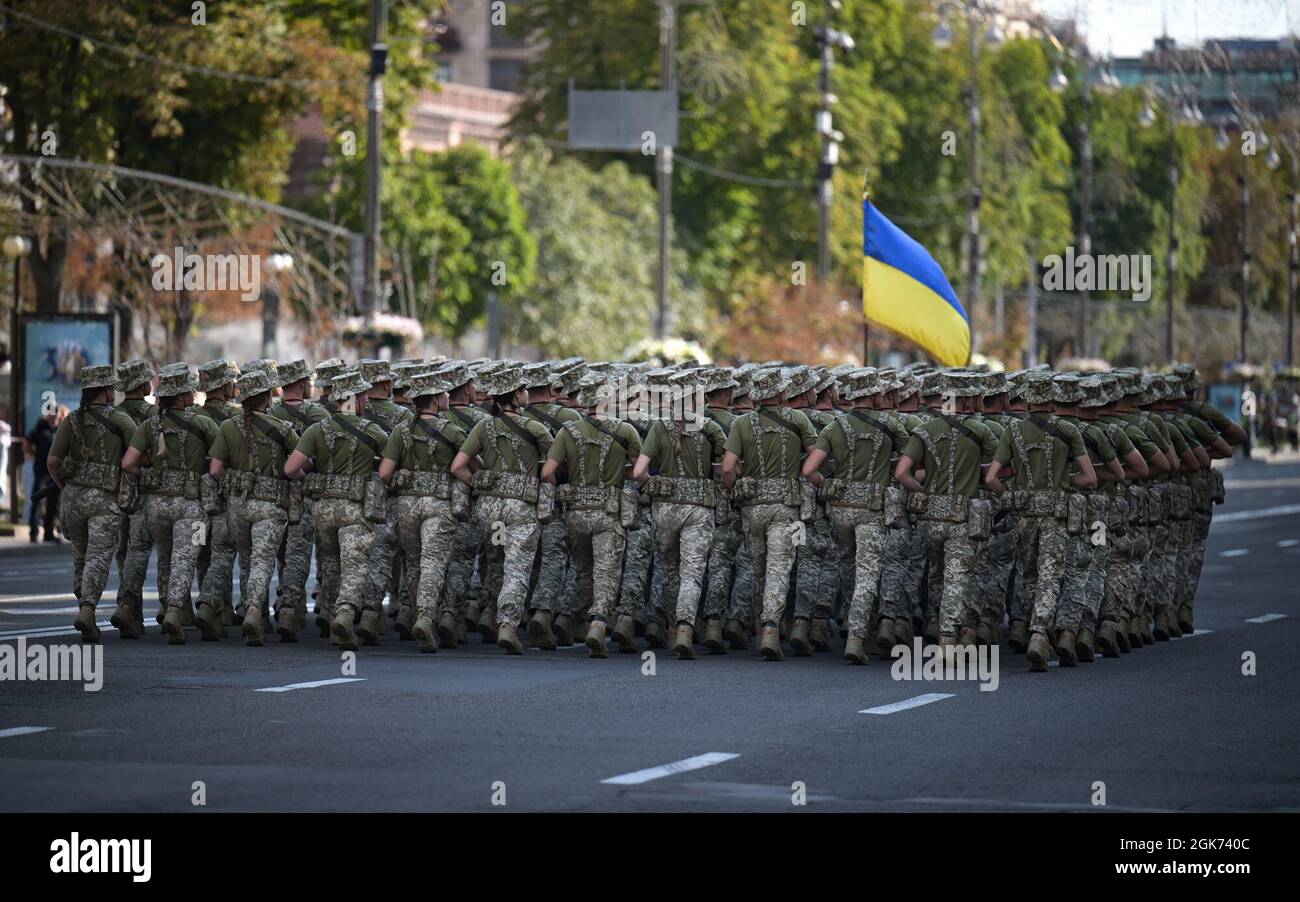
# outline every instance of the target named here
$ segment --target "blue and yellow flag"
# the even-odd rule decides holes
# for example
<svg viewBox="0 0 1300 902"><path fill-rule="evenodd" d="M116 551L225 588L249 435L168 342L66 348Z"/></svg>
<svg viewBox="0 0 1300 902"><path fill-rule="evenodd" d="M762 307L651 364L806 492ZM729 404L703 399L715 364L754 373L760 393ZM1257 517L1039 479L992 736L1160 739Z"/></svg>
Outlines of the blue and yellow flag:
<svg viewBox="0 0 1300 902"><path fill-rule="evenodd" d="M868 200L864 200L864 241L863 308L868 321L885 327L915 342L943 366L963 366L969 362L971 347L970 319L938 264L924 247L896 226Z"/></svg>

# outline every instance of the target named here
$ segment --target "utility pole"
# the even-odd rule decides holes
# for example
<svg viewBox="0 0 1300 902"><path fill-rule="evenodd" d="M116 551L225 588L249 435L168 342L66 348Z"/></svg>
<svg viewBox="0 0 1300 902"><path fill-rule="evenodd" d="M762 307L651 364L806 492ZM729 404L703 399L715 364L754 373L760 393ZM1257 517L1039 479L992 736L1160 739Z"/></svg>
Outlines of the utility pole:
<svg viewBox="0 0 1300 902"><path fill-rule="evenodd" d="M1079 249L1081 254L1091 254L1091 233L1090 222L1092 167L1093 161L1090 134L1090 123L1093 101L1091 83L1091 56L1085 48L1082 58L1081 65L1084 76L1082 84L1082 108L1079 127L1080 155L1081 159ZM1086 285L1079 292L1077 316L1077 356L1089 357L1090 291Z"/></svg>
<svg viewBox="0 0 1300 902"><path fill-rule="evenodd" d="M659 269L657 306L654 329L656 337L661 339L666 336L669 300L671 238L670 233L672 194L673 149L670 144L657 147L657 168L659 195ZM660 12L660 32L661 70L663 89L676 97L675 66L675 0L659 0Z"/></svg>
<svg viewBox="0 0 1300 902"><path fill-rule="evenodd" d="M370 45L371 51L367 100L368 121L367 126L367 189L365 206L364 273L362 308L365 334L371 335L379 297L379 248L381 225L380 197L382 150L381 117L384 102L383 81L387 63L387 0L371 0L370 27Z"/></svg>
<svg viewBox="0 0 1300 902"><path fill-rule="evenodd" d="M967 314L971 335L971 350L975 351L977 338L976 317L980 293L980 223L979 218L981 197L980 176L980 141L981 121L979 105L978 73L981 37L976 21L975 7L972 1L969 6L969 26L970 74L967 93L968 113L970 129L969 168L970 192L968 218Z"/></svg>
<svg viewBox="0 0 1300 902"><path fill-rule="evenodd" d="M1248 164L1249 156L1243 153L1241 173L1238 180L1241 192L1242 213L1241 244L1242 257L1241 266L1241 293L1239 311L1239 328L1238 359L1243 364L1247 362L1247 339L1249 319L1249 302L1251 254L1249 236L1250 193L1248 178L1249 173Z"/></svg>
<svg viewBox="0 0 1300 902"><path fill-rule="evenodd" d="M838 162L839 143L843 140L843 134L834 129L831 106L838 101L832 90L832 73L835 62L834 53L837 48L846 51L853 50L855 43L852 37L834 27L834 15L841 7L841 0L824 0L823 27L815 32L820 50L820 81L821 105L816 115L816 130L821 138L821 154L817 172L819 217L819 237L817 275L823 283L829 278L831 267L831 250L830 239L832 208L834 196L833 179L834 169Z"/></svg>
<svg viewBox="0 0 1300 902"><path fill-rule="evenodd" d="M1297 285L1297 272L1300 267L1300 248L1297 233L1297 192L1300 188L1300 172L1298 172L1297 151L1293 146L1290 153L1291 173L1291 189L1288 195L1289 219L1288 241L1289 245L1289 263L1286 320L1286 334L1284 347L1285 363L1289 369L1293 364L1293 350Z"/></svg>
<svg viewBox="0 0 1300 902"><path fill-rule="evenodd" d="M1169 114L1170 122L1170 137L1167 163L1169 182L1167 272L1167 301L1165 315L1165 354L1168 362L1174 362L1176 353L1174 333L1174 312L1178 242L1176 232L1176 206L1179 178L1179 172L1177 162L1177 102L1171 99Z"/></svg>
<svg viewBox="0 0 1300 902"><path fill-rule="evenodd" d="M1033 252L1031 250L1028 254L1029 276L1027 287L1027 303L1026 320L1027 336L1026 367L1032 367L1038 364L1038 331L1037 324L1038 302L1037 292L1038 278L1038 263Z"/></svg>

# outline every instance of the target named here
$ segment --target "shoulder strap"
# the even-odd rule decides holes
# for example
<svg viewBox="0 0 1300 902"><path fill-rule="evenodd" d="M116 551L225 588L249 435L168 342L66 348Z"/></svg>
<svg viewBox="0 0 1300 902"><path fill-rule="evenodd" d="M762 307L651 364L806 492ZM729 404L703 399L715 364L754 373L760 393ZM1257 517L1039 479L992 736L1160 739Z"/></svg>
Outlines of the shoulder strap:
<svg viewBox="0 0 1300 902"><path fill-rule="evenodd" d="M855 408L850 410L846 415L878 432L883 431L883 427L879 424L867 417L861 410Z"/></svg>
<svg viewBox="0 0 1300 902"><path fill-rule="evenodd" d="M174 425L184 429L202 442L206 451L208 442L208 438L204 431L200 429L191 422L181 417L173 410L169 410L163 415L167 420Z"/></svg>
<svg viewBox="0 0 1300 902"><path fill-rule="evenodd" d="M628 448L624 439L617 434L617 430L613 431L608 430L596 419L584 413L581 417L598 431L612 438L620 447L623 451L626 459Z"/></svg>
<svg viewBox="0 0 1300 902"><path fill-rule="evenodd" d="M950 427L959 431L978 446L981 446L981 441L971 429L963 423L957 417L944 414L939 414L940 418L944 420Z"/></svg>
<svg viewBox="0 0 1300 902"><path fill-rule="evenodd" d="M102 426L107 429L121 441L121 446L124 450L129 444L129 440L118 425L112 422L110 418L105 416L93 407L87 407L83 409L85 413L93 418Z"/></svg>
<svg viewBox="0 0 1300 902"><path fill-rule="evenodd" d="M282 402L280 408L296 421L303 425L310 425L310 420L308 416L302 412L298 406L290 405Z"/></svg>
<svg viewBox="0 0 1300 902"><path fill-rule="evenodd" d="M447 412L460 422L461 426L467 430L471 429L476 425L477 421L474 417L459 410L454 406L448 408Z"/></svg>
<svg viewBox="0 0 1300 902"><path fill-rule="evenodd" d="M337 414L332 417L332 421L346 431L354 438L362 442L371 449L375 456L381 455L382 451L377 441L342 418L342 415Z"/></svg>
<svg viewBox="0 0 1300 902"><path fill-rule="evenodd" d="M551 428L552 432L557 432L560 427L560 424L557 419L541 410L537 405L529 405L525 409L538 419L542 420Z"/></svg>
<svg viewBox="0 0 1300 902"><path fill-rule="evenodd" d="M274 441L286 455L289 454L288 443L282 431L266 421L264 418L252 413L251 418L252 425L260 432Z"/></svg>
<svg viewBox="0 0 1300 902"><path fill-rule="evenodd" d="M413 424L418 427L428 436L433 439L441 442L451 449L454 454L459 452L460 447L447 437L427 420L417 416L413 420Z"/></svg>
<svg viewBox="0 0 1300 902"><path fill-rule="evenodd" d="M540 444L535 436L528 430L514 422L514 418L503 414L496 418L505 422L508 428L512 430L516 435L525 440L531 445L539 458L542 456L541 451Z"/></svg>

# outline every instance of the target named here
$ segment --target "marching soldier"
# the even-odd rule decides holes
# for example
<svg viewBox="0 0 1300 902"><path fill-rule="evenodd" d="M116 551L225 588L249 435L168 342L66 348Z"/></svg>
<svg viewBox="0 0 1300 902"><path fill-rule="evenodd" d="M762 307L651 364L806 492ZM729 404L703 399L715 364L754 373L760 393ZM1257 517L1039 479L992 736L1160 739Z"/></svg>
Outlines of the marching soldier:
<svg viewBox="0 0 1300 902"><path fill-rule="evenodd" d="M200 585L211 587L207 596L200 592L200 603L206 602L215 610L220 611L222 626L234 626L233 587L235 548L229 537L228 524L223 511L210 517L208 541L201 549L197 567ZM206 395L200 411L210 419L216 427L228 419L242 414L242 408L233 400L236 395L235 383L240 371L233 361L218 359L200 365L198 372L198 389ZM187 599L182 615L182 623L189 626L194 618ZM210 582L207 574L213 567L217 573ZM208 640L212 633L204 633L203 638Z"/></svg>
<svg viewBox="0 0 1300 902"><path fill-rule="evenodd" d="M530 618L528 622L528 641L530 645L547 650L555 650L558 644L570 645L573 640L572 616L560 614L566 620L557 623L568 557L567 532L561 505L557 502L556 517L541 527L530 604ZM552 372L549 363L542 362L524 366L521 371L529 397L529 403L521 413L543 424L553 435L557 434L564 421L580 419L578 413L566 407L553 406Z"/></svg>
<svg viewBox="0 0 1300 902"><path fill-rule="evenodd" d="M458 519L468 515L468 491L450 475L450 466L468 434L462 429L439 414L446 406L447 386L436 374L422 373L410 377L408 392L417 410L413 419L399 423L388 438L378 475L397 492L397 533L405 552L410 590L414 594L417 611L411 630L421 652L436 653L440 642L455 647L455 605L442 594ZM463 510L455 499L462 494L466 501Z"/></svg>
<svg viewBox="0 0 1300 902"><path fill-rule="evenodd" d="M263 611L281 543L290 518L291 486L284 476L284 464L300 439L298 433L285 421L269 415L274 383L270 367L243 372L236 384L244 413L221 424L211 450L210 477L220 482L227 505L228 526L240 559L241 574L248 575L241 592L244 611L242 631L251 647L264 645ZM293 609L281 608L277 630L284 642L296 641L297 624ZM202 629L216 629L220 620L211 616L198 618Z"/></svg>
<svg viewBox="0 0 1300 902"><path fill-rule="evenodd" d="M137 495L135 511L123 510L124 517L117 557L119 576L117 608L110 620L123 638L138 638L144 634L143 619L143 590L152 549L142 505ZM154 415L157 409L144 398L153 390L154 373L148 362L142 359L131 359L118 366L119 381L117 387L125 396L117 408L126 412L137 426ZM135 479L127 475L124 479Z"/></svg>
<svg viewBox="0 0 1300 902"><path fill-rule="evenodd" d="M638 625L651 648L664 648L669 641L666 624L656 609L655 583L659 583L662 594L662 575L656 567L657 557L649 498L638 493L641 502L632 525L628 528L621 585L615 613L615 623L611 634L622 653L633 653L639 650L635 640ZM650 426L664 415L664 396L671 394L668 381L674 374L674 369L664 367L647 370L636 375L637 395L630 422L640 438L642 428L648 437ZM571 399L577 389L575 380L566 387Z"/></svg>
<svg viewBox="0 0 1300 902"><path fill-rule="evenodd" d="M726 515L716 520L706 562L702 605L705 622L704 644L712 654L725 654L727 650L726 635L723 622L729 610L737 565L736 558L743 542L740 512L730 504L729 492L723 484L715 487L719 495L719 513ZM719 427L724 438L723 447L735 417L731 409L736 390L741 387L731 368L714 367L706 370L702 378L705 397L704 415ZM741 627L737 623L733 630L739 640L747 640L747 635L741 635Z"/></svg>
<svg viewBox="0 0 1300 902"><path fill-rule="evenodd" d="M380 427L362 418L371 385L356 370L343 372L331 381L330 399L339 407L329 418L310 425L285 463L284 472L291 481L307 476L302 490L314 500L318 565L322 576L318 608L333 612L331 631L341 650L357 651L357 614L374 638L378 632L375 610L365 607L367 573L377 525L386 521L387 512L383 497L371 483L387 436Z"/></svg>
<svg viewBox="0 0 1300 902"><path fill-rule="evenodd" d="M694 659L694 627L699 612L722 487L716 476L724 453L726 433L715 420L685 401L686 392L698 387L702 396L712 387L731 380L725 373L707 369L679 373L669 381L682 391L682 402L674 402L673 417L652 422L632 474L652 503L652 527L655 544L664 567L663 596L665 606L675 607L672 614L676 629L674 649L679 659ZM716 616L711 622L712 635L705 638L719 648L722 644L721 621Z"/></svg>
<svg viewBox="0 0 1300 902"><path fill-rule="evenodd" d="M795 581L796 585L794 617L789 636L790 645L796 656L810 656L815 647L829 652L829 620L837 593L838 565L835 531L825 504L817 501L815 516L808 522L804 542L796 547ZM787 407L800 410L809 418L815 433L819 433L834 421L830 411L816 409L824 377L834 382L827 369L802 366L792 368L786 373L791 386L787 392Z"/></svg>
<svg viewBox="0 0 1300 902"><path fill-rule="evenodd" d="M1032 608L1027 656L1032 671L1045 672L1051 654L1050 631L1053 626L1064 565L1067 520L1074 517L1065 494L1069 487L1092 488L1098 481L1079 430L1051 414L1054 395L1052 374L1031 371L1024 375L1021 394L1029 407L1029 417L1011 422L996 446L984 483L1001 496L1007 491L998 477L1003 470L1013 470L1011 505L1016 512L1017 548L1017 577ZM1072 461L1079 472L1069 475L1067 465Z"/></svg>
<svg viewBox="0 0 1300 902"><path fill-rule="evenodd" d="M112 406L117 375L113 365L83 367L79 376L81 392L80 406L63 420L56 430L47 460L48 473L61 490L60 515L64 533L72 542L74 559L74 590L80 610L74 623L83 643L98 643L102 636L94 612L106 585L123 517L118 504L122 457L135 427L130 415Z"/></svg>
<svg viewBox="0 0 1300 902"><path fill-rule="evenodd" d="M454 607L458 619L454 635L446 634L440 622L437 629L439 644L445 647L466 641L469 630L480 632L484 641L495 641L495 611L480 608L472 589L475 564L485 545L486 536L479 521L472 516L458 521L453 541L444 588L445 603ZM464 362L452 361L435 370L435 374L448 385L448 406L445 412L446 419L468 435L488 413L474 405L473 376Z"/></svg>
<svg viewBox="0 0 1300 902"><path fill-rule="evenodd" d="M186 363L175 363L162 368L155 393L160 411L136 429L121 464L124 471L140 477L140 491L145 497L146 521L151 538L158 551L158 583L160 600L165 610L162 627L170 645L186 643L182 614L195 576L200 551L211 538L207 516L200 500L201 480L208 471L208 452L219 430L215 422L194 406L194 395L200 384ZM206 616L217 617L215 608L210 608Z"/></svg>
<svg viewBox="0 0 1300 902"><path fill-rule="evenodd" d="M802 412L781 407L786 381L778 368L758 371L752 379L749 395L759 408L736 419L726 442L722 471L723 480L732 491L732 500L741 506L743 527L754 570L754 604L761 604L760 650L765 660L782 661L779 627L785 609L797 535L802 532L802 514L812 515L812 511L801 511L802 493L798 479L803 458L817 440L811 423Z"/></svg>
<svg viewBox="0 0 1300 902"><path fill-rule="evenodd" d="M711 551L710 573L707 594L708 611L716 610L727 619L722 633L729 647L735 651L749 648L749 641L755 630L755 607L761 603L754 597L754 571L745 537L740 506L732 501L730 522L714 533L722 539ZM749 393L757 365L745 364L733 371L733 377L737 383L733 390L729 409L725 416L728 439L736 418L756 409Z"/></svg>

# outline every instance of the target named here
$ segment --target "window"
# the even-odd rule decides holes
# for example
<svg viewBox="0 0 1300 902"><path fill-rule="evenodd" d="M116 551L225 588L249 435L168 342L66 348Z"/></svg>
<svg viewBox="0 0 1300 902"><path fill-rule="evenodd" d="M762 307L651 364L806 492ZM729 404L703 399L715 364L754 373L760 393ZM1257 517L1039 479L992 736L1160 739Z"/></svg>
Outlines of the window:
<svg viewBox="0 0 1300 902"><path fill-rule="evenodd" d="M517 92L524 61L517 59L497 58L489 61L489 87L495 90Z"/></svg>

